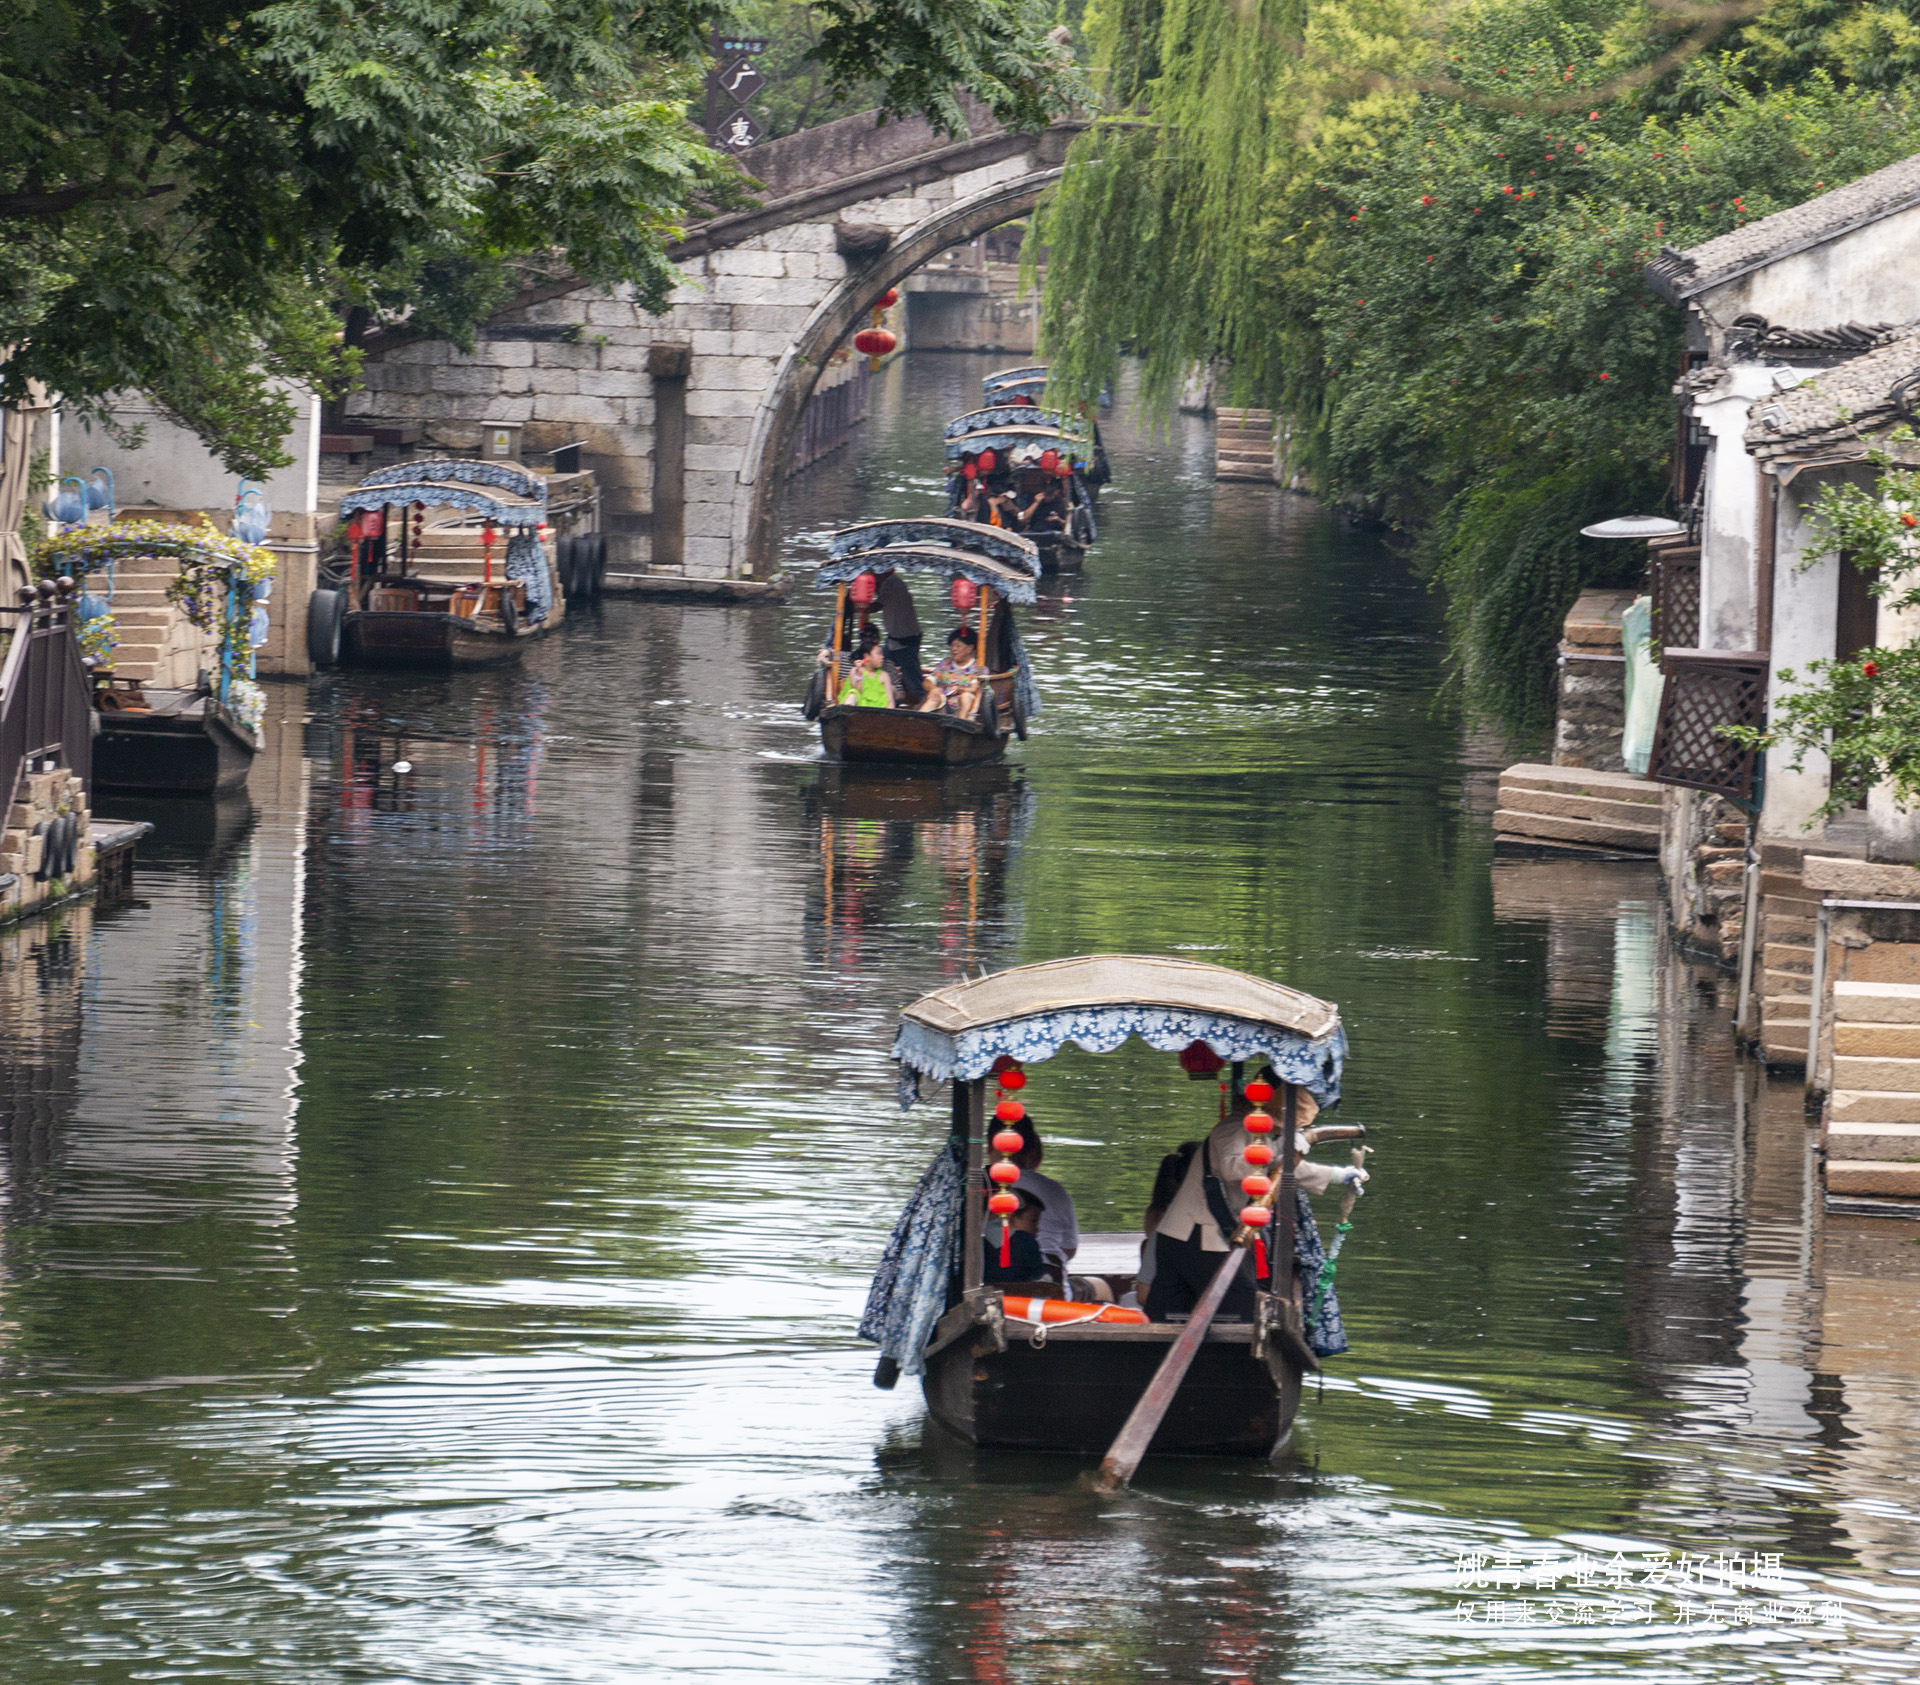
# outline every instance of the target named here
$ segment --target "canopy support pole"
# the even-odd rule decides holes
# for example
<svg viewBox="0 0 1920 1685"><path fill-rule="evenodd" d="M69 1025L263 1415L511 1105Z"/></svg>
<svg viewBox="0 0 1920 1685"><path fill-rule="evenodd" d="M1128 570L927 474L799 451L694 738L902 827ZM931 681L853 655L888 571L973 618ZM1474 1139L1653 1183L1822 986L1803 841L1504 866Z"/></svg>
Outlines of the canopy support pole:
<svg viewBox="0 0 1920 1685"><path fill-rule="evenodd" d="M963 1289L971 1292L984 1284L983 1226L985 1078L967 1082L956 1079L953 1084L953 1119L956 1130L964 1130L966 1143L965 1210L962 1274Z"/></svg>
<svg viewBox="0 0 1920 1685"><path fill-rule="evenodd" d="M980 589L978 604L977 660L983 672L988 670L986 653L988 620L994 604L993 587L982 585Z"/></svg>
<svg viewBox="0 0 1920 1685"><path fill-rule="evenodd" d="M1286 1144L1281 1156L1282 1170L1276 1203L1279 1219L1273 1257L1270 1262L1272 1292L1289 1300L1293 1297L1296 1257L1295 1233L1296 1227L1295 1168L1298 1088L1288 1082L1283 1088L1282 1125Z"/></svg>
<svg viewBox="0 0 1920 1685"><path fill-rule="evenodd" d="M839 702L840 680L840 664L848 586L842 582L837 591L832 647L832 687L831 702Z"/></svg>

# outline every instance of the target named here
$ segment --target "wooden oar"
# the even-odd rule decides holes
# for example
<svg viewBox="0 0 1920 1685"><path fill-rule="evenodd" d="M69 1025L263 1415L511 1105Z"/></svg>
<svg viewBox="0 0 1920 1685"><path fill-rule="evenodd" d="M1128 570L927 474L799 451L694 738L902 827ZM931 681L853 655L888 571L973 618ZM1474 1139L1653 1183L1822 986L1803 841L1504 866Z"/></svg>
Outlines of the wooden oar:
<svg viewBox="0 0 1920 1685"><path fill-rule="evenodd" d="M1226 1254L1211 1282L1110 1448L1100 1467L1096 1489L1113 1494L1127 1485L1138 1468L1245 1257L1245 1246L1234 1246Z"/></svg>

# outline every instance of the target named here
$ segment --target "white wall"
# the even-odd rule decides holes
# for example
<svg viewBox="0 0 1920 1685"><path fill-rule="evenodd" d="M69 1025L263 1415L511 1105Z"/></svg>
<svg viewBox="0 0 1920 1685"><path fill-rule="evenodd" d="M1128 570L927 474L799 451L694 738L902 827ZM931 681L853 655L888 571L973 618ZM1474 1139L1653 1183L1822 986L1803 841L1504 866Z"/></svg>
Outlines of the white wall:
<svg viewBox="0 0 1920 1685"><path fill-rule="evenodd" d="M1835 238L1819 247L1773 260L1763 268L1700 294L1697 301L1719 334L1738 315L1751 312L1798 331L1828 328L1848 323L1905 323L1920 317L1920 207L1915 207Z"/></svg>
<svg viewBox="0 0 1920 1685"><path fill-rule="evenodd" d="M219 462L198 437L170 419L142 394L126 393L116 399L112 410L118 424L143 427L144 439L137 448L124 448L103 431L68 415L64 431L64 470L85 477L97 465L113 474L118 505L152 504L172 510L231 509L239 479ZM275 473L265 484L267 497L276 514L312 515L317 505L320 399L286 382L273 384L294 399L296 422L282 448L295 459L292 465Z"/></svg>
<svg viewBox="0 0 1920 1685"><path fill-rule="evenodd" d="M1817 542L1806 516L1818 486L1829 475L1807 470L1780 493L1775 558L1772 654L1768 704L1772 718L1782 697L1802 687L1808 663L1833 659L1837 632L1839 559L1831 554L1807 566L1806 555ZM1776 749L1767 756L1762 831L1769 836L1802 844L1818 837L1804 828L1829 794L1829 762L1823 752L1807 753L1801 772L1790 771L1788 752ZM1800 682L1786 685L1779 676L1782 669L1793 669Z"/></svg>

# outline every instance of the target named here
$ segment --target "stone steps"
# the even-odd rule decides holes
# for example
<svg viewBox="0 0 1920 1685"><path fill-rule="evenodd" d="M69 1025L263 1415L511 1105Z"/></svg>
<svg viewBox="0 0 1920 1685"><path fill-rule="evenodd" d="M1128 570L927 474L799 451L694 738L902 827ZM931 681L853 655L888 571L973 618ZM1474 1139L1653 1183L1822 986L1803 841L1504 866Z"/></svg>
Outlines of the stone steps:
<svg viewBox="0 0 1920 1685"><path fill-rule="evenodd" d="M1598 851L1656 854L1660 843L1662 789L1630 774L1522 762L1505 770L1500 777L1493 827L1499 837L1588 846Z"/></svg>
<svg viewBox="0 0 1920 1685"><path fill-rule="evenodd" d="M1216 411L1216 480L1272 482L1274 477L1274 416L1265 410L1227 408Z"/></svg>
<svg viewBox="0 0 1920 1685"><path fill-rule="evenodd" d="M1824 1178L1827 1194L1920 1201L1920 985L1839 980L1832 989L1834 1055L1826 1121Z"/></svg>

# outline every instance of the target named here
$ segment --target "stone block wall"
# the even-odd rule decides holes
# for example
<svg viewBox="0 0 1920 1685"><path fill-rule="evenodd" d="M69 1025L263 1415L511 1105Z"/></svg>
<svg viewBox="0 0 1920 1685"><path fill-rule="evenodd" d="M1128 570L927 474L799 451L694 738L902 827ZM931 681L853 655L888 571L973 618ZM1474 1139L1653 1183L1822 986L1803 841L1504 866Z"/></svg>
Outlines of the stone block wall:
<svg viewBox="0 0 1920 1685"><path fill-rule="evenodd" d="M1560 677L1553 764L1602 771L1625 771L1621 748L1625 714L1625 662L1622 644L1622 616L1637 594L1630 591L1590 590L1582 593L1564 621L1560 660Z"/></svg>
<svg viewBox="0 0 1920 1685"><path fill-rule="evenodd" d="M50 771L28 772L21 777L0 840L0 878L11 876L13 881L0 886L0 927L73 896L92 884L95 868L89 803L80 779L63 766ZM49 829L54 821L70 816L78 820L71 871L55 877L48 869Z"/></svg>

